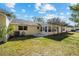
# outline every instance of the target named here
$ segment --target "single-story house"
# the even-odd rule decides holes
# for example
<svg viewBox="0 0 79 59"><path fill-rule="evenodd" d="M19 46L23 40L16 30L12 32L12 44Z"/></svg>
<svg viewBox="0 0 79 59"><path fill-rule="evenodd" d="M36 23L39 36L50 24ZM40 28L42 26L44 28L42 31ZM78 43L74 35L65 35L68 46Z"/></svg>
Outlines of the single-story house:
<svg viewBox="0 0 79 59"><path fill-rule="evenodd" d="M67 31L66 26L61 26L56 24L44 23L38 23L30 21L23 20L19 19L14 19L16 20L12 20L12 23L11 21L9 28L11 25L14 29L12 34L10 35L15 35L13 34L18 35L18 34L21 35L34 35L37 34L35 35L39 34L43 34L48 35L55 34L62 33Z"/></svg>
<svg viewBox="0 0 79 59"><path fill-rule="evenodd" d="M66 26L56 24L46 23L38 23L30 21L23 20L15 19L11 21L11 20L6 14L2 13L0 13L0 31L4 25L6 28L6 32L8 28L13 27L13 30L10 35L33 35L42 34L40 35L44 34L42 35L48 35L61 33L66 32L71 30L71 28ZM2 39L0 39L0 43L2 41L6 42L8 37L8 33L7 35L6 33Z"/></svg>

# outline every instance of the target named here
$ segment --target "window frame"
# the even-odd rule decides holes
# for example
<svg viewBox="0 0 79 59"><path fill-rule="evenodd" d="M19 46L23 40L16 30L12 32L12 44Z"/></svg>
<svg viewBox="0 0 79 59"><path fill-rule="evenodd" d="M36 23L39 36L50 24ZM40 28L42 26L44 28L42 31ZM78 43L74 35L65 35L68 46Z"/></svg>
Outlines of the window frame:
<svg viewBox="0 0 79 59"><path fill-rule="evenodd" d="M18 30L23 30L23 26L18 26Z"/></svg>
<svg viewBox="0 0 79 59"><path fill-rule="evenodd" d="M27 28L29 27L26 26L22 26L24 27L23 30L29 30ZM26 28L25 29L25 27L26 27Z"/></svg>
<svg viewBox="0 0 79 59"><path fill-rule="evenodd" d="M26 26L22 26L18 26L18 30L26 30L29 28ZM24 28L26 27L26 29ZM21 28L20 29L20 27L21 27Z"/></svg>
<svg viewBox="0 0 79 59"><path fill-rule="evenodd" d="M48 32L52 32L51 29L51 27L48 27Z"/></svg>
<svg viewBox="0 0 79 59"><path fill-rule="evenodd" d="M47 30L47 26L45 26L45 32L49 32Z"/></svg>

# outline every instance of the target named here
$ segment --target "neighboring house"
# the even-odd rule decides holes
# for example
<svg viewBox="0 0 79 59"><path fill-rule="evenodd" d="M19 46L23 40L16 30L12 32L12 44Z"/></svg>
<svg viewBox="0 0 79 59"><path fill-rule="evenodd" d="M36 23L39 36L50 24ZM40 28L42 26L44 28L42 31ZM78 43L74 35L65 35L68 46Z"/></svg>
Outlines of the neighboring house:
<svg viewBox="0 0 79 59"><path fill-rule="evenodd" d="M0 13L0 31L4 25L6 29L6 32L9 25L10 22L8 18L4 13ZM2 41L6 42L8 37L7 38L7 34L5 34L3 38L0 39L0 41Z"/></svg>
<svg viewBox="0 0 79 59"><path fill-rule="evenodd" d="M61 26L56 24L42 23L37 23L30 21L23 20L15 19L16 20L12 20L12 23L11 21L10 26L13 26L14 28L13 33L10 35L29 35L42 34L48 35L55 34L62 33L67 31L66 26Z"/></svg>
<svg viewBox="0 0 79 59"><path fill-rule="evenodd" d="M66 29L69 33L72 29L73 31L73 26L67 26Z"/></svg>

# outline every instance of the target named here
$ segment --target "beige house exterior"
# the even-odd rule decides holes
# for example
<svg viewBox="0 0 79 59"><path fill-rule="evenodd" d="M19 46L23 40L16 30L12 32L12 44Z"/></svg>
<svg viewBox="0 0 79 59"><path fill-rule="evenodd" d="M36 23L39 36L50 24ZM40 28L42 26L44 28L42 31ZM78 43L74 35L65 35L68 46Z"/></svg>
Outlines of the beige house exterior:
<svg viewBox="0 0 79 59"><path fill-rule="evenodd" d="M14 28L13 33L15 32L19 32L21 36L24 32L24 35L31 35L40 33L40 30L38 29L39 25L36 23L23 20L14 20L10 23L10 27L11 26Z"/></svg>
<svg viewBox="0 0 79 59"><path fill-rule="evenodd" d="M42 23L37 23L30 21L28 21L16 19L11 22L9 28L11 25L14 29L12 34L11 34L12 36L15 32L19 32L20 35L35 35L40 34L49 35L61 33L68 31L67 30L65 26L62 26L54 24Z"/></svg>

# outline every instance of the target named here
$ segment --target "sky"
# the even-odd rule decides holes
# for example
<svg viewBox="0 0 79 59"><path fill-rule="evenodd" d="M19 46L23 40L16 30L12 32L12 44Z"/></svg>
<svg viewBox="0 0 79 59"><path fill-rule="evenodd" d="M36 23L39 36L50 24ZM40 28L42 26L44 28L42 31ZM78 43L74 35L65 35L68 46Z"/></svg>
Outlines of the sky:
<svg viewBox="0 0 79 59"><path fill-rule="evenodd" d="M0 3L0 9L6 9L7 11L12 12L15 14L18 19L30 20L31 22L32 18L32 17L36 16L40 16L45 18L48 19L52 17L60 17L60 18L68 23L72 23L70 24L74 25L74 23L68 20L70 16L71 12L69 8L70 4L68 3Z"/></svg>

